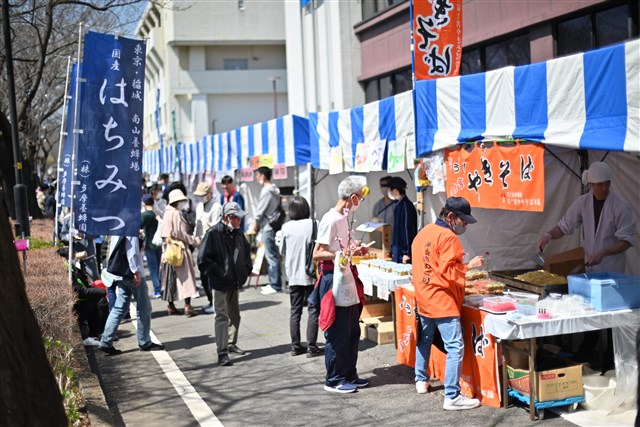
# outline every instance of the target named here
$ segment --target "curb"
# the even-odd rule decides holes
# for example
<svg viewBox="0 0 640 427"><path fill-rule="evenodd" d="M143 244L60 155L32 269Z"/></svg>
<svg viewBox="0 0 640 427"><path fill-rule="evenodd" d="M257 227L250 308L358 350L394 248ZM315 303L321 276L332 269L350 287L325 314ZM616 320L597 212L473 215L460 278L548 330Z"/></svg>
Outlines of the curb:
<svg viewBox="0 0 640 427"><path fill-rule="evenodd" d="M116 425L102 389L94 353L92 348L85 348L80 339L80 332L78 328L76 336L77 338L74 347L76 358L76 375L81 393L83 397L87 415L91 426L104 427L110 427Z"/></svg>

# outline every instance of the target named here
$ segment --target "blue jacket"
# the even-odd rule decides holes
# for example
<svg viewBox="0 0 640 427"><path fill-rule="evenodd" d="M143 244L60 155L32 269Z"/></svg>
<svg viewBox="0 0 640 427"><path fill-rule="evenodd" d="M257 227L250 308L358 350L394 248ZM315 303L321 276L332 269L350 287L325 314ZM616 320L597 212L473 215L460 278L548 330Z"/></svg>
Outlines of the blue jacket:
<svg viewBox="0 0 640 427"><path fill-rule="evenodd" d="M395 202L394 211L394 222L392 248L392 258L394 262L401 263L404 255L411 257L411 245L417 233L417 212L412 202L405 196L400 200Z"/></svg>

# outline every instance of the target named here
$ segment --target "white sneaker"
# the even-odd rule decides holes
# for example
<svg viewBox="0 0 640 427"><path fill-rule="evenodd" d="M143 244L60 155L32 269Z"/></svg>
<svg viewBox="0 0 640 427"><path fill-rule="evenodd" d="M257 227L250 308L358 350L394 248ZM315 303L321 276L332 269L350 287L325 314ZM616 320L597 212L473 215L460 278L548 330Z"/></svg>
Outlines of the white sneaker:
<svg viewBox="0 0 640 427"><path fill-rule="evenodd" d="M426 394L428 391L428 385L427 381L417 381L415 384L416 390L418 394Z"/></svg>
<svg viewBox="0 0 640 427"><path fill-rule="evenodd" d="M454 399L445 398L443 408L446 410L463 410L472 409L480 406L480 402L478 399L472 398L467 397L461 394L460 394Z"/></svg>
<svg viewBox="0 0 640 427"><path fill-rule="evenodd" d="M265 285L261 291L262 296L263 295L269 295L277 293L277 292L272 286L268 285Z"/></svg>
<svg viewBox="0 0 640 427"><path fill-rule="evenodd" d="M86 346L96 347L100 346L100 341L97 339L93 337L88 337L83 340L83 345Z"/></svg>
<svg viewBox="0 0 640 427"><path fill-rule="evenodd" d="M215 312L215 308L214 310L213 303L212 305L211 303L207 305L202 307L204 312L207 314L214 314Z"/></svg>

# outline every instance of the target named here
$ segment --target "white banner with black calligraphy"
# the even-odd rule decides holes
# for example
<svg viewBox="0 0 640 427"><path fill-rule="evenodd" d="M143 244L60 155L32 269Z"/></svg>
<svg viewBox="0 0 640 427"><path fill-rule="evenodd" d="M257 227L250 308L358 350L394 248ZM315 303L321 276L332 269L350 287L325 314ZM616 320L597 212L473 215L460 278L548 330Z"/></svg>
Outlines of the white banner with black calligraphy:
<svg viewBox="0 0 640 427"><path fill-rule="evenodd" d="M116 235L137 236L139 232L142 170L143 98L145 59L145 41L92 32L88 32L85 37L84 56L82 71L84 81L81 102L79 126L81 131L77 153L77 169L80 183L75 193L75 227L82 232L92 235Z"/></svg>

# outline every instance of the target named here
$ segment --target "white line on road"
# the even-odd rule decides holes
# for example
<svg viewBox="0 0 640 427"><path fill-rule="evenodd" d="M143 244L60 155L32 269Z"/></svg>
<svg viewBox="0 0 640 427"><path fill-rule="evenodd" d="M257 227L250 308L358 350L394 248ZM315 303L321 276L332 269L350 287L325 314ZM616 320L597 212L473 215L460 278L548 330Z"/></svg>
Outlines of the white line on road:
<svg viewBox="0 0 640 427"><path fill-rule="evenodd" d="M210 408L180 370L167 351L161 350L151 352L164 373L171 383L178 394L182 399L198 423L203 427L223 427L223 425ZM133 326L137 329L137 321L133 320L138 317L136 307L133 302L130 306ZM152 341L161 344L161 342L151 330L150 334Z"/></svg>

